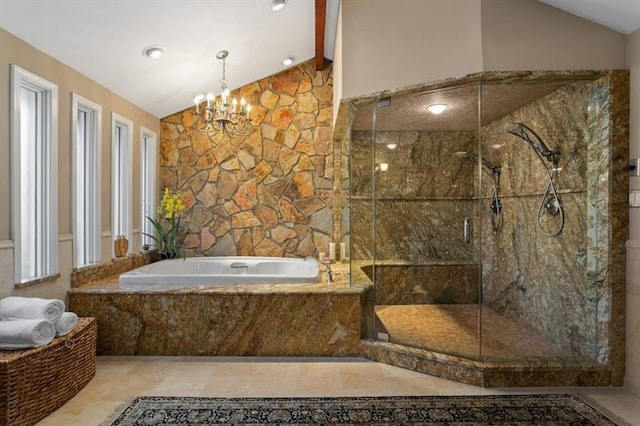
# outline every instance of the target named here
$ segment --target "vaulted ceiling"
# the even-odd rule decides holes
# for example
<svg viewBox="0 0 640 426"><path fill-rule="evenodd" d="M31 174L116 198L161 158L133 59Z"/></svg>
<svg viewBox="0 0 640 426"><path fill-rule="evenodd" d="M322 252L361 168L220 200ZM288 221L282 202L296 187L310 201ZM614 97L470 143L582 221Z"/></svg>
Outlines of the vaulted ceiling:
<svg viewBox="0 0 640 426"><path fill-rule="evenodd" d="M127 100L159 117L163 117L188 107L194 95L210 91L219 93L222 64L215 56L221 50L228 50L227 77L231 90L283 70L282 60L289 55L294 56L294 65L315 57L315 0L286 0L285 8L274 13L269 6L272 0L165 0L161 1L141 0L0 0L0 26L30 44L84 74ZM640 27L640 2L636 0L539 0L599 23L620 32L629 33ZM327 0L324 45L324 56L333 59L339 0ZM153 60L143 55L144 48L160 45L165 51L161 58Z"/></svg>

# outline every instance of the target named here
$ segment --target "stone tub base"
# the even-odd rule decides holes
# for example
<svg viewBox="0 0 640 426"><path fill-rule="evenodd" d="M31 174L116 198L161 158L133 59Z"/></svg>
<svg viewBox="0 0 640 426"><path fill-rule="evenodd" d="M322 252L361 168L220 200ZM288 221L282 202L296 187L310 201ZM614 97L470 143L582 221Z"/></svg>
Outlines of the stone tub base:
<svg viewBox="0 0 640 426"><path fill-rule="evenodd" d="M92 315L98 321L98 355L231 356L360 356L365 295L366 289L348 286L344 283L226 285L228 286L156 287L134 292L120 288L115 277L72 289L69 295L70 309L82 316Z"/></svg>

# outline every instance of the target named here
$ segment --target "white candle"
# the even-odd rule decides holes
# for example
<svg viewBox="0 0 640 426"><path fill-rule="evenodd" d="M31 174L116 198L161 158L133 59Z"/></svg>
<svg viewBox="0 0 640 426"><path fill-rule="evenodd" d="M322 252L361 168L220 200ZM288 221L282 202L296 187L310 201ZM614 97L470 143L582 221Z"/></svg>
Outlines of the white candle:
<svg viewBox="0 0 640 426"><path fill-rule="evenodd" d="M336 255L335 251L336 247L335 243L330 243L329 246L329 259L333 261L337 260L336 259Z"/></svg>
<svg viewBox="0 0 640 426"><path fill-rule="evenodd" d="M340 260L343 261L346 259L346 243L340 243Z"/></svg>
<svg viewBox="0 0 640 426"><path fill-rule="evenodd" d="M325 260L326 254L325 252L319 252L319 261L322 262Z"/></svg>

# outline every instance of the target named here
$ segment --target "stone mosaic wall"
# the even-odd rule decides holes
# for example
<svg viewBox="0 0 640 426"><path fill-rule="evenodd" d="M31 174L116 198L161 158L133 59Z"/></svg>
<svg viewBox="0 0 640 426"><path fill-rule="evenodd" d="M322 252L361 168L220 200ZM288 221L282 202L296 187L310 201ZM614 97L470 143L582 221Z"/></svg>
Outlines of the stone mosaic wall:
<svg viewBox="0 0 640 426"><path fill-rule="evenodd" d="M332 84L331 67L317 73L311 61L241 88L231 93L231 97L244 97L253 107L251 118L255 130L248 136L230 138L221 134L209 135L192 130L193 108L162 119L160 166L160 186L180 193L187 207L181 216L185 232L184 245L191 255L238 255L306 257L327 251L333 232L334 178L332 128Z"/></svg>

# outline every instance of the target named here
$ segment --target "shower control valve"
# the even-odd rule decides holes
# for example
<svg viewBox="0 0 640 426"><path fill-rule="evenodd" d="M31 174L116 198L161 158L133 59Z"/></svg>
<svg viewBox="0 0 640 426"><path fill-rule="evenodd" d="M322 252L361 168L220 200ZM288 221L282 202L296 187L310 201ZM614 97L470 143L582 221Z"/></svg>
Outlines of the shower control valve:
<svg viewBox="0 0 640 426"><path fill-rule="evenodd" d="M562 206L560 199L554 196L550 196L545 202L544 207L547 213L551 215L556 216L560 214Z"/></svg>

